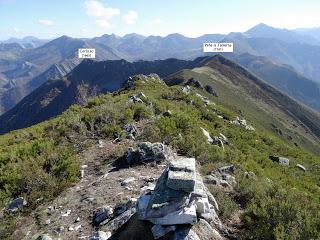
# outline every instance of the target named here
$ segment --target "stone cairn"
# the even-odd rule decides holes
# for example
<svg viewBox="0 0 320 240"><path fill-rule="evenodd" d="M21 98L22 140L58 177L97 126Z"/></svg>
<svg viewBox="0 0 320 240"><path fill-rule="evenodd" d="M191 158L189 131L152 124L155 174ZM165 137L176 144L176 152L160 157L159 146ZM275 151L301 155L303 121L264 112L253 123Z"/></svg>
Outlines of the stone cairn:
<svg viewBox="0 0 320 240"><path fill-rule="evenodd" d="M208 223L221 224L216 213L218 209L218 205L214 198L205 186L200 175L196 170L195 162L195 158L187 158L179 157L170 161L167 167L158 180L154 190L143 194L138 200L137 207L138 219L149 221L155 225L151 229L155 239L158 239L170 232L173 231L173 239L200 239L195 232L190 228L198 222L204 220ZM218 232L212 229L212 232L215 232L217 239L221 238ZM185 237L181 238L182 234Z"/></svg>

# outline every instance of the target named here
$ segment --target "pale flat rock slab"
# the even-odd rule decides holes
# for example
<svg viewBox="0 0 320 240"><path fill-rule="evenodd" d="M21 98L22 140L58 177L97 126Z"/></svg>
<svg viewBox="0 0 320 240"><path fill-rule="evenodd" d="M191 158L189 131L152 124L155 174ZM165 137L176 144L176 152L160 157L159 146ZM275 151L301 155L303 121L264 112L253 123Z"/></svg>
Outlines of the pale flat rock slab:
<svg viewBox="0 0 320 240"><path fill-rule="evenodd" d="M176 226L174 225L170 226L154 225L151 229L153 236L156 239L158 239L164 236L168 233L172 231L175 231L176 230Z"/></svg>
<svg viewBox="0 0 320 240"><path fill-rule="evenodd" d="M171 188L172 189L180 191L191 192L194 190L195 182L195 172L174 171L169 170L168 175L167 183L167 187Z"/></svg>
<svg viewBox="0 0 320 240"><path fill-rule="evenodd" d="M179 159L171 160L169 164L169 169L173 171L177 171L194 172L195 170L195 159L193 158L177 158Z"/></svg>
<svg viewBox="0 0 320 240"><path fill-rule="evenodd" d="M196 207L193 205L189 208L186 207L180 210L173 212L170 213L163 217L151 219L149 219L153 224L164 225L171 225L186 224L190 224L192 225L198 222L197 221Z"/></svg>

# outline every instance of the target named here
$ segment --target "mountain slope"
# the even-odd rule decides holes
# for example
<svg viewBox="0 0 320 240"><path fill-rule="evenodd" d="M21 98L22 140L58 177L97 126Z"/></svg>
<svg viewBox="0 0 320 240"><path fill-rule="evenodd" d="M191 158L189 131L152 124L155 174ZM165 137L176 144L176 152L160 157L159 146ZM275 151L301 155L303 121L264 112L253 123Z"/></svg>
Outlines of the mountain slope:
<svg viewBox="0 0 320 240"><path fill-rule="evenodd" d="M66 36L61 37L53 40L37 48L24 50L24 52L9 61L3 62L2 65L0 61L0 68L4 68L2 73L7 82L11 82L11 85L7 85L0 94L0 113L9 110L25 96L32 92L33 90L52 77L61 77L68 73L82 61L78 57L78 48L96 48L96 60L104 60L108 59L113 60L120 59L122 56L113 49L103 45L90 43L90 44L83 40L71 38Z"/></svg>
<svg viewBox="0 0 320 240"><path fill-rule="evenodd" d="M285 42L277 39L261 38L257 38L253 37L249 38L243 34L239 33L237 34L230 34L225 37L223 41L233 42L235 46L235 53L238 54L248 53L252 55L260 56L264 56L275 62L279 64L285 64L294 67L297 72L317 82L320 82L320 61L319 63L320 55L320 46L303 43L293 42Z"/></svg>
<svg viewBox="0 0 320 240"><path fill-rule="evenodd" d="M267 57L256 56L248 54L242 54L238 55L232 54L223 55L231 59L237 63L243 66L253 73L273 86L278 89L304 104L320 112L320 84L313 81L307 78L296 72L292 67L285 65L281 65L271 61Z"/></svg>
<svg viewBox="0 0 320 240"><path fill-rule="evenodd" d="M250 131L232 122L239 113L218 102L220 97L233 97L222 92L218 98L191 86L188 93L182 86L168 86L157 76L134 76L131 86L116 93L105 94L90 100L85 106L74 105L58 117L26 129L16 131L0 136L0 207L1 211L0 232L0 239L37 239L42 233L55 237L58 231L61 239L75 239L90 236L96 231L111 231L115 239L141 239L142 233L144 239L154 240L150 228L154 226L134 217L126 223L128 212L141 194L145 193L145 185L152 194L152 186L163 170L169 157L181 161L181 156L188 158L195 158L198 171L197 180L202 176L205 184L199 190L208 188L212 196L206 202L216 200L214 208L221 221L218 228L216 224L206 225L210 235L212 228L221 233L225 239L259 239L296 238L316 239L320 237L319 226L319 157L280 138L277 134L262 130L252 117L244 115L257 130ZM212 59L205 68L213 68L217 65L225 65L225 81L230 76L230 82L234 78L234 84L244 86L246 72L223 59ZM28 202L13 214L7 211L11 198L22 197ZM208 136L224 136L225 146L208 143ZM287 157L289 165L283 165L271 160L270 155ZM106 216L108 224L93 224L98 217ZM130 101L130 96L134 96L142 92L144 96L142 101ZM132 154L135 149L139 150L137 154L139 158L132 163ZM215 101L217 105L205 104L201 96L206 96L211 103ZM217 183L218 171L227 180ZM158 159L166 149L169 155L163 160ZM114 214L99 214L106 212L102 208L114 210ZM197 198L203 197L203 192L195 191ZM183 220L183 213L179 212L175 218ZM199 238L206 239L209 235L203 232ZM148 163L140 159L140 155L148 158ZM188 174L195 166L187 165ZM194 227L201 223L198 218L194 223ZM176 170L185 169L182 165L178 165ZM297 164L304 166L305 170L298 168ZM158 156L150 159L149 154ZM174 204L178 194L174 194ZM118 226L110 229L110 224ZM218 78L224 75L216 73ZM175 152L179 153L180 157L175 156ZM222 114L226 119L219 118ZM146 227L150 230L145 234ZM206 129L206 135L201 128Z"/></svg>
<svg viewBox="0 0 320 240"><path fill-rule="evenodd" d="M25 127L42 121L59 114L69 107L72 104L79 103L79 95L84 94L89 96L110 91L118 90L128 78L129 76L137 74L156 73L163 77L185 68L193 68L203 59L201 58L192 61L188 61L172 59L162 60L150 62L146 61L142 61L131 63L124 60L99 62L91 61L84 61L79 65L69 74L65 77L58 79L46 82L22 100L12 109L0 116L0 132L4 133L14 129Z"/></svg>
<svg viewBox="0 0 320 240"><path fill-rule="evenodd" d="M227 59L217 55L211 60L204 64L202 67L191 70L185 70L169 76L165 81L169 84L175 84L178 82L185 83L188 79L193 78L199 81L204 85L211 85L217 91L219 96L218 101L249 117L263 128L272 131L281 133L281 137L288 139L293 143L300 144L312 150L319 151L317 146L320 141L320 114L309 109L295 101L291 98L276 89L233 62Z"/></svg>

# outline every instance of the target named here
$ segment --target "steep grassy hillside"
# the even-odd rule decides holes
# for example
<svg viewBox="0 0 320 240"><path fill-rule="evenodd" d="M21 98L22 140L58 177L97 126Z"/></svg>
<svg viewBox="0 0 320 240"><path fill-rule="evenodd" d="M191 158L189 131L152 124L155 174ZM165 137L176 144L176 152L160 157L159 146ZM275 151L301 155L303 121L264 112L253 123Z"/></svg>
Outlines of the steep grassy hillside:
<svg viewBox="0 0 320 240"><path fill-rule="evenodd" d="M298 73L290 66L277 64L267 59L266 57L256 56L248 54L243 54L239 55L233 54L225 54L227 58L229 58L247 69L276 88L287 94L296 100L320 112L320 84L313 81L305 77Z"/></svg>
<svg viewBox="0 0 320 240"><path fill-rule="evenodd" d="M176 84L185 84L188 79L192 78L200 82L203 86L210 85L218 92L219 96L216 101L225 105L242 115L255 122L259 128L264 129L278 133L280 138L285 139L293 144L300 145L312 151L319 153L320 131L319 113L313 111L305 107L279 91L267 84L238 65L220 56L216 56L201 67L190 70L183 70L166 78L166 82L171 85Z"/></svg>
<svg viewBox="0 0 320 240"><path fill-rule="evenodd" d="M218 100L228 91L221 92L218 98L192 87L189 93L184 92L180 86L167 87L157 76L134 76L135 83L134 87L111 94L102 95L91 100L84 106L75 105L56 118L26 129L19 130L0 136L0 206L5 207L11 197L24 196L28 201L28 205L21 214L27 214L33 207L55 197L79 178L79 159L90 145L95 144L98 139L125 139L126 135L122 128L126 123L140 123L141 133L136 141L161 141L176 149L179 153L189 156L195 156L203 174L207 174L217 167L226 164L234 164L237 169L237 196L223 195L225 199L220 201L221 209L240 205L244 210L242 235L243 239L316 239L320 237L319 200L320 196L319 175L319 156L314 155L300 147L282 140L275 134L263 129L262 120L252 112L244 109L242 114L258 130L249 131L225 119L234 120L239 113L225 105L223 100ZM205 128L213 136L222 133L230 140L224 150L217 146L208 144L200 128ZM6 215L1 221L0 239L10 239L10 232L14 229L17 216ZM283 166L271 161L268 155L280 155L290 159L290 166ZM128 97L144 92L143 102L131 102ZM207 97L212 102L217 102L217 105L211 104L206 105L196 92ZM299 163L304 165L308 171L302 171L295 166ZM236 96L231 94L230 104L237 100ZM254 178L246 176L249 171L253 172ZM162 114L168 110L173 114ZM217 90L223 90L223 85ZM261 115L264 119L268 115ZM197 73L194 69L191 73ZM218 116L224 116L224 120Z"/></svg>

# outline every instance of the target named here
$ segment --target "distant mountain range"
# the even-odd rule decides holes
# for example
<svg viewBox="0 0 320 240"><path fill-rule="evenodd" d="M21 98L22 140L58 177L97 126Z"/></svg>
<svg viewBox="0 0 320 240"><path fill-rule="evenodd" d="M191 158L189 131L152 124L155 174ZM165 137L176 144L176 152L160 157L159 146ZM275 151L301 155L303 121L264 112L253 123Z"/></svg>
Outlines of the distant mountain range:
<svg viewBox="0 0 320 240"><path fill-rule="evenodd" d="M7 39L9 40L0 41L0 43L8 44L11 43L17 43L21 45L22 47L27 48L35 48L40 46L50 41L51 40L45 39L41 39L31 36L27 36L25 37L20 39L18 38L12 38L14 37Z"/></svg>
<svg viewBox="0 0 320 240"><path fill-rule="evenodd" d="M261 78L294 98L319 111L320 57L320 41L317 36L317 29L304 29L290 30L273 28L264 24L260 24L243 33L231 33L227 35L217 34L209 34L196 38L191 38L178 34L171 34L165 37L155 36L144 36L136 34L128 34L122 37L113 34L89 39L78 39L65 36L50 41L29 37L21 39L10 39L0 44L0 114L5 112L12 108L24 97L50 79L58 79L67 74L82 61L77 56L78 48L96 48L96 60L100 61L107 60L118 60L123 59L130 62L142 60L163 60L169 58L173 58L185 60L192 60L198 57L211 54L204 54L202 50L202 43L207 42L229 41L234 42L235 57L230 56L234 61L247 68ZM265 57L263 61L260 56ZM259 61L262 65L258 66Z"/></svg>

